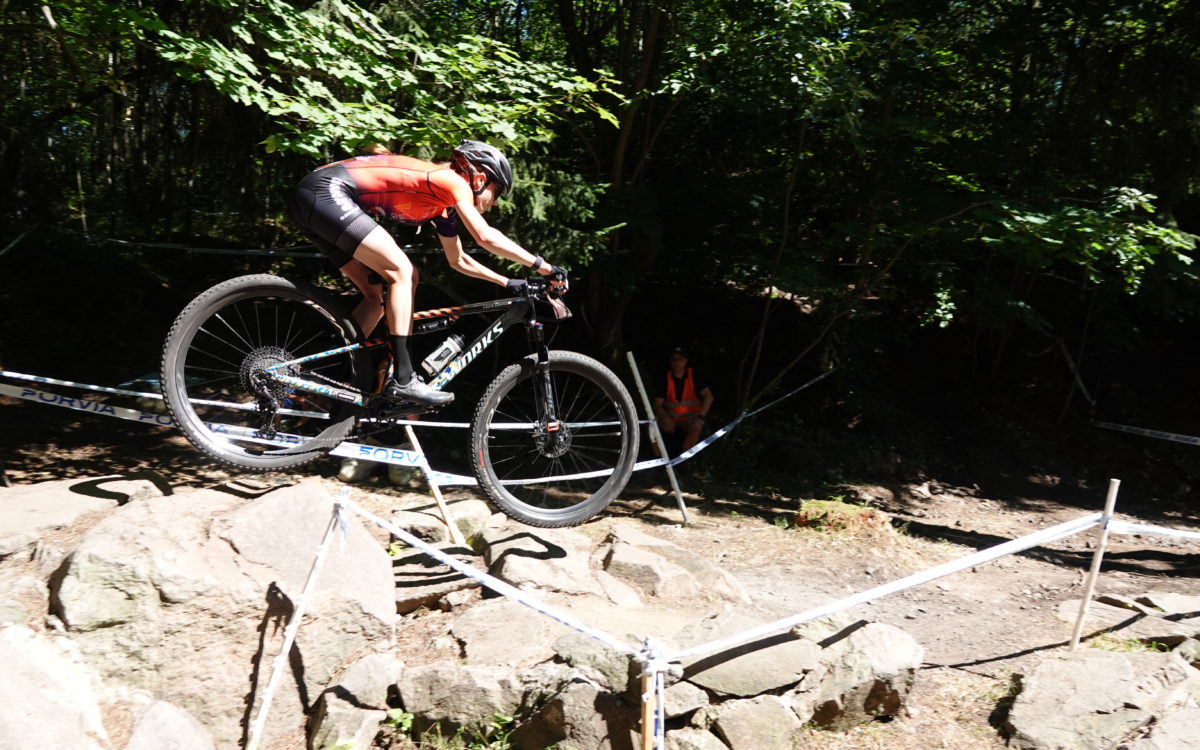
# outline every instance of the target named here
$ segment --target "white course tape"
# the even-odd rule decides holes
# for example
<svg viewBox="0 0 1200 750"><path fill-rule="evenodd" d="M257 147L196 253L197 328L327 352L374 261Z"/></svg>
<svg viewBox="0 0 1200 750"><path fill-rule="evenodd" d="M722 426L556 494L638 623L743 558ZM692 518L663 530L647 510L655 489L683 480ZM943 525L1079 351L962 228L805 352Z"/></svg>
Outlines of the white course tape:
<svg viewBox="0 0 1200 750"><path fill-rule="evenodd" d="M732 647L766 635L907 589L1035 546L1049 543L1094 527L1101 522L1103 514L1098 512L985 549L973 554L882 585L816 608L708 643L689 648L671 656L670 660L675 661L682 658Z"/></svg>
<svg viewBox="0 0 1200 750"><path fill-rule="evenodd" d="M668 463L673 466L689 459L729 432L741 422L775 405L818 382L833 373L836 369L831 369L813 378L791 391L752 411L744 412L731 422L716 431L706 439L668 461L664 459L643 462L636 465L635 470L639 468L650 468Z"/></svg>
<svg viewBox="0 0 1200 750"><path fill-rule="evenodd" d="M1107 525L1108 530L1113 533L1122 534L1145 534L1180 538L1200 541L1200 532L1179 530L1167 527L1134 523L1116 520L1110 520Z"/></svg>
<svg viewBox="0 0 1200 750"><path fill-rule="evenodd" d="M591 627L569 614L533 598L523 591L500 579L466 564L393 524L346 500L343 506L384 529L408 545L420 550L441 563L491 589L604 644L621 653L640 658L641 652L610 635Z"/></svg>
<svg viewBox="0 0 1200 750"><path fill-rule="evenodd" d="M142 392L81 383L38 376L4 370L0 370L0 376L45 384L66 386L84 390L142 397L162 400L162 394L149 392Z"/></svg>
<svg viewBox="0 0 1200 750"><path fill-rule="evenodd" d="M379 462L423 469L422 460L424 456L418 452L391 447L348 442L343 442L329 452L330 455ZM440 486L474 486L478 484L474 478L430 469L426 474L430 481Z"/></svg>
<svg viewBox="0 0 1200 750"><path fill-rule="evenodd" d="M74 398L46 392L26 387L16 386L0 383L0 393L35 402L67 408L99 415L111 416L127 420L162 426L170 426L174 423L169 415L146 412L112 405L83 398Z"/></svg>
<svg viewBox="0 0 1200 750"><path fill-rule="evenodd" d="M1092 426L1133 434L1193 445L1200 445L1200 437L1185 435L1106 422L1093 421Z"/></svg>

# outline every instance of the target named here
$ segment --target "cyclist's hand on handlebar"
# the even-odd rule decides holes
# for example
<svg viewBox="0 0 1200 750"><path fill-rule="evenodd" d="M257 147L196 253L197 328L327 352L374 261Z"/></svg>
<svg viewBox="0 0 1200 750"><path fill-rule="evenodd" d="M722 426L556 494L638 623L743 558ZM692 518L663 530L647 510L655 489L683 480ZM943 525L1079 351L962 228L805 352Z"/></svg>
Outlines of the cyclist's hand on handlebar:
<svg viewBox="0 0 1200 750"><path fill-rule="evenodd" d="M548 277L550 280L551 288L559 294L565 294L569 289L569 275L567 269L561 267L556 265L550 265L551 272Z"/></svg>
<svg viewBox="0 0 1200 750"><path fill-rule="evenodd" d="M506 288L515 296L522 296L526 294L528 283L527 279L511 278L506 283Z"/></svg>

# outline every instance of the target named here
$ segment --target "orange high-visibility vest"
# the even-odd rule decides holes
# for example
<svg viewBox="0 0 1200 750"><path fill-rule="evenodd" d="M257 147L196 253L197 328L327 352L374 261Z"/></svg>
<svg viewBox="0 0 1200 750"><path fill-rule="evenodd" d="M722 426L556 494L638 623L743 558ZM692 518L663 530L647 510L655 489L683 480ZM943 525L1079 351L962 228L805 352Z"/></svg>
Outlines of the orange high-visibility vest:
<svg viewBox="0 0 1200 750"><path fill-rule="evenodd" d="M700 414L702 403L698 397L695 388L692 368L687 368L684 380L682 394L676 394L675 379L669 370L666 376L667 380L666 395L663 404L664 409L673 420L677 421L691 414Z"/></svg>

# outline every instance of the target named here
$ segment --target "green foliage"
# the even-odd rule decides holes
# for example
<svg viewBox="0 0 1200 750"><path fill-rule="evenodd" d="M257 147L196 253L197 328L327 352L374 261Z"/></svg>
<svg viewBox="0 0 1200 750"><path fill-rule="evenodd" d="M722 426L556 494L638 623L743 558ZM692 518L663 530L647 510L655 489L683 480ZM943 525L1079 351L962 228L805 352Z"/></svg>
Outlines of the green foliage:
<svg viewBox="0 0 1200 750"><path fill-rule="evenodd" d="M318 157L329 143L343 143L353 152L361 143L392 141L431 148L453 143L465 136L518 144L552 137L551 125L567 112L589 111L611 121L613 116L596 104L594 97L604 84L568 74L558 66L526 62L500 42L467 34L446 42L432 41L408 18L404 28L392 32L356 5L340 0L326 0L303 10L284 0L257 0L246 5L210 0L210 4L228 12L227 32L218 36L170 24L151 13L129 13L139 37L192 80L204 79L234 101L263 110L280 129L262 141L268 152L290 150Z"/></svg>

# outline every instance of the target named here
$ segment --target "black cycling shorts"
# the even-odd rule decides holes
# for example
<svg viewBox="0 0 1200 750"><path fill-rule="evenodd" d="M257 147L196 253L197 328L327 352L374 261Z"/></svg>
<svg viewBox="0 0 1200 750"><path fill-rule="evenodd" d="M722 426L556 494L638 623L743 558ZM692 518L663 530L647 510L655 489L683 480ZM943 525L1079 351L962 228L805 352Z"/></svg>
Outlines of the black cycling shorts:
<svg viewBox="0 0 1200 750"><path fill-rule="evenodd" d="M304 178L293 191L289 205L289 212L294 223L317 248L339 269L349 262L358 246L379 224L359 206L357 188L347 169L338 163L314 171Z"/></svg>

